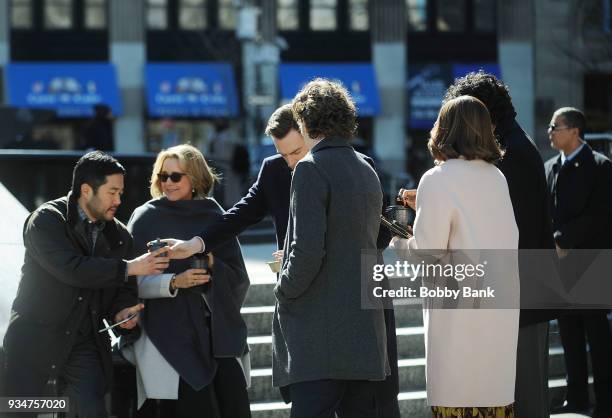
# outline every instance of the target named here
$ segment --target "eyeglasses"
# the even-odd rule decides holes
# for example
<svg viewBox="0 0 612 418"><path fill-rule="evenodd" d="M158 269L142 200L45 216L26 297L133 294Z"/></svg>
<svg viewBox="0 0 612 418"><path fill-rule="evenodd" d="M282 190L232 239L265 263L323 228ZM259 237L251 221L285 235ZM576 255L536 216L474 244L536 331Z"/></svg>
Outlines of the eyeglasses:
<svg viewBox="0 0 612 418"><path fill-rule="evenodd" d="M550 124L548 127L548 131L551 132L557 131L565 129L571 129L571 127L567 126L557 126L554 124Z"/></svg>
<svg viewBox="0 0 612 418"><path fill-rule="evenodd" d="M167 182L169 178L173 183L177 183L180 182L183 176L186 175L185 173L173 172L169 174L165 173L158 173L157 176L161 183L164 183Z"/></svg>

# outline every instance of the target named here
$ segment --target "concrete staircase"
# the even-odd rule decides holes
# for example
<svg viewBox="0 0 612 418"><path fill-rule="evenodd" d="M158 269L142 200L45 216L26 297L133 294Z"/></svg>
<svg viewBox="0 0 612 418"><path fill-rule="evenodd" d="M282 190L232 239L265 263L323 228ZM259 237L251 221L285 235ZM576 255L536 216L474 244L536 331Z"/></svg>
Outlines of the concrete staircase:
<svg viewBox="0 0 612 418"><path fill-rule="evenodd" d="M279 391L271 386L271 326L274 309L273 283L259 283L252 284L242 312L249 330L249 343L251 348L252 374L252 384L249 393L254 418L289 418L289 406L282 401ZM426 404L425 381L424 333L421 306L397 306L395 311L397 327L397 337L399 364L400 393L399 398L402 417L424 418L432 416ZM549 360L550 374L549 388L552 402L557 403L564 395L565 382L563 353L556 330L556 324L553 320L551 324L551 344Z"/></svg>

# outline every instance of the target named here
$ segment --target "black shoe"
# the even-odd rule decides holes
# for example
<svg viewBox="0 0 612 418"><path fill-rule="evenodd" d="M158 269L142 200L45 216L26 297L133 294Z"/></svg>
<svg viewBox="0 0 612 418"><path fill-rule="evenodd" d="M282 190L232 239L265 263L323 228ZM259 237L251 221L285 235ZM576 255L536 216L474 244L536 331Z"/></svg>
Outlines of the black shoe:
<svg viewBox="0 0 612 418"><path fill-rule="evenodd" d="M590 409L591 411L590 405L586 404L579 404L569 403L566 401L560 406L552 407L550 413L554 414L575 413L587 415L590 415Z"/></svg>

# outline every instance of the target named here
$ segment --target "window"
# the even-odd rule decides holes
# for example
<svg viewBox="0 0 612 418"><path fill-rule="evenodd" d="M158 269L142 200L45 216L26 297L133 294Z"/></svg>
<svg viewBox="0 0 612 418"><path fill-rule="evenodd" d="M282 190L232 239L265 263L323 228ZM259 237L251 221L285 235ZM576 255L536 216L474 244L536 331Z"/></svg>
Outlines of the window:
<svg viewBox="0 0 612 418"><path fill-rule="evenodd" d="M10 13L11 19L11 26L16 29L27 29L32 27L32 5L31 0L12 0L10 4L11 9Z"/></svg>
<svg viewBox="0 0 612 418"><path fill-rule="evenodd" d="M219 0L218 7L219 7L218 11L219 27L222 29L236 29L236 8L233 0Z"/></svg>
<svg viewBox="0 0 612 418"><path fill-rule="evenodd" d="M369 30L369 24L368 0L349 0L349 24L351 30Z"/></svg>
<svg viewBox="0 0 612 418"><path fill-rule="evenodd" d="M310 0L310 28L313 30L335 30L337 26L336 14L337 0Z"/></svg>
<svg viewBox="0 0 612 418"><path fill-rule="evenodd" d="M297 30L299 27L299 13L298 0L277 0L277 25L279 30Z"/></svg>
<svg viewBox="0 0 612 418"><path fill-rule="evenodd" d="M407 16L408 22L408 31L425 31L427 28L427 7L426 0L407 0L406 7Z"/></svg>
<svg viewBox="0 0 612 418"><path fill-rule="evenodd" d="M165 29L168 27L167 10L167 0L148 0L147 9L147 27L150 29L157 29L155 30Z"/></svg>
<svg viewBox="0 0 612 418"><path fill-rule="evenodd" d="M438 31L445 32L460 32L465 30L464 26L465 18L463 1L451 0L436 0L437 10L436 26Z"/></svg>
<svg viewBox="0 0 612 418"><path fill-rule="evenodd" d="M106 28L107 24L107 15L106 0L85 0L84 10L85 16L84 21L84 25L86 29L102 29Z"/></svg>
<svg viewBox="0 0 612 418"><path fill-rule="evenodd" d="M207 5L205 0L179 0L179 28L187 30L199 30L204 29L208 26L207 15Z"/></svg>
<svg viewBox="0 0 612 418"><path fill-rule="evenodd" d="M495 32L497 25L496 1L486 0L474 0L474 30L480 32Z"/></svg>
<svg viewBox="0 0 612 418"><path fill-rule="evenodd" d="M47 29L69 29L73 27L73 9L72 0L44 0L44 27Z"/></svg>

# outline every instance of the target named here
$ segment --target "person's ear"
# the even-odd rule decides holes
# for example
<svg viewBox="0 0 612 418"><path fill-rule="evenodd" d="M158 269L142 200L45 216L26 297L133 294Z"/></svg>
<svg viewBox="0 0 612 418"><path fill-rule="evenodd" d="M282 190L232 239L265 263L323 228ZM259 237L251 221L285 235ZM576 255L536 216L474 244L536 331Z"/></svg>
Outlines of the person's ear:
<svg viewBox="0 0 612 418"><path fill-rule="evenodd" d="M88 184L87 183L83 183L81 186L81 195L88 199L93 195L93 191L92 187Z"/></svg>

